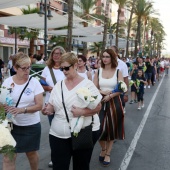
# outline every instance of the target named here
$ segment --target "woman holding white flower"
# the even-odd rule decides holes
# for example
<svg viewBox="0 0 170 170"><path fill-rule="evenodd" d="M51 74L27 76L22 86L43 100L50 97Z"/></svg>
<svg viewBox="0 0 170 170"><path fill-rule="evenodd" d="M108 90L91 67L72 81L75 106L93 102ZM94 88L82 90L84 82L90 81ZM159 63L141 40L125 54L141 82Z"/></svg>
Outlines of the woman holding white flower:
<svg viewBox="0 0 170 170"><path fill-rule="evenodd" d="M94 80L95 85L99 88L100 92L103 96L102 104L102 108L99 113L100 120L101 126L101 135L99 139L99 142L101 146L101 152L99 157L99 161L105 166L108 166L110 163L110 156L113 143L114 139L124 139L124 117L122 105L120 98L120 92L116 92L112 93L113 89L115 89L119 81L123 81L123 77L121 72L117 69L118 64L117 59L116 53L111 49L106 49L103 53L101 57L101 68L99 68L98 73L96 73Z"/></svg>
<svg viewBox="0 0 170 170"><path fill-rule="evenodd" d="M62 55L60 69L64 74L66 78L62 82L62 90L61 87L61 81L56 84L51 93L48 105L42 110L43 114L49 115L55 112L54 118L53 118L50 130L50 136L49 134L50 140L51 154L53 165L53 170L69 170L69 165L72 156L73 158L73 170L89 170L89 165L93 149L94 148L83 150L73 151L72 147L71 136L71 128L70 130L71 123L68 123L62 102L62 97L61 93L63 90L64 101L66 108L68 114L69 122L72 122L72 119L76 117L80 117L84 116L83 128L89 125L92 123L92 116L94 117L93 126L93 132L94 144L98 138L98 134L100 125L98 115L96 114L100 109L100 101L102 97L99 92L95 85L91 81L80 76L77 72L77 64L78 60L74 53L67 53ZM93 103L94 109L91 109L87 107L82 108L78 107L80 99L77 94L78 90L84 87L88 88L92 96L98 96Z"/></svg>
<svg viewBox="0 0 170 170"><path fill-rule="evenodd" d="M43 94L44 90L38 80L32 77L31 80L29 75L31 66L31 61L29 57L24 53L20 52L21 53L17 53L13 59L13 65L16 72L14 76L7 78L4 82L2 86L9 88L13 88L10 94L13 101L13 106L4 105L6 113L10 113L14 116L13 123L13 128L11 131L11 133L14 138L16 142L16 153L25 153L29 161L30 165L30 169L34 170L38 170L38 163L39 158L37 150L39 150L40 143L41 129L40 119L39 112L42 108L43 102ZM3 170L15 170L15 166L16 154L14 160L11 161L8 157L4 156L3 163ZM15 107L17 102L19 101L18 107ZM20 102L19 99L20 94L21 95Z"/></svg>

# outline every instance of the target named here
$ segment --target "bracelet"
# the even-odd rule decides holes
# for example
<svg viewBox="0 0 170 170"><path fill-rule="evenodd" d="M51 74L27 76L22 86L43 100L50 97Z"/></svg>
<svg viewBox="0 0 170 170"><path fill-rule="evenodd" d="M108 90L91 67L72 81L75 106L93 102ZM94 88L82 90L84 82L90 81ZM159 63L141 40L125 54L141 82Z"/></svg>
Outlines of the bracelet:
<svg viewBox="0 0 170 170"><path fill-rule="evenodd" d="M27 108L25 106L24 114L27 113Z"/></svg>

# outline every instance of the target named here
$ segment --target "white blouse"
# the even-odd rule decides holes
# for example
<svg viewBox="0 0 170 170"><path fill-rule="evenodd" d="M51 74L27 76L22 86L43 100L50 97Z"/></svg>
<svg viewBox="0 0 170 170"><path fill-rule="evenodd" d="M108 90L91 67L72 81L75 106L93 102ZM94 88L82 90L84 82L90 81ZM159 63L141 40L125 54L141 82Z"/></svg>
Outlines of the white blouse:
<svg viewBox="0 0 170 170"><path fill-rule="evenodd" d="M70 126L67 121L65 113L62 102L61 87L61 81L57 83L53 89L50 96L49 103L53 105L54 106L55 114L53 119L52 122L50 130L50 134L57 137L62 138L70 138L71 136L70 130ZM97 98L95 101L96 106L99 104L102 98L102 97L95 85L94 86L93 82L87 79L84 79L76 86L71 90L68 90L65 84L65 81L63 81L62 90L63 88L64 101L69 119L69 122L71 122L73 115L71 111L72 106L75 105L76 107L76 103L79 100L76 93L77 90L82 87L88 87L91 92L93 96L97 96ZM95 114L94 117L93 131L98 130L100 125L98 114ZM85 121L88 125L92 120L92 117L90 116L84 118L87 120Z"/></svg>

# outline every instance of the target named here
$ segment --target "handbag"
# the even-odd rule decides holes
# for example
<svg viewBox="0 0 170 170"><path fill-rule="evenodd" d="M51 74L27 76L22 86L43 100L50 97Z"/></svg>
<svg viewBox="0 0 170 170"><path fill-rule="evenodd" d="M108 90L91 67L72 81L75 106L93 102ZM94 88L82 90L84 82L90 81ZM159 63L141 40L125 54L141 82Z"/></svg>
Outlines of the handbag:
<svg viewBox="0 0 170 170"><path fill-rule="evenodd" d="M77 150L92 149L93 147L93 143L92 132L93 116L92 117L92 123L88 126L80 130L80 132L79 132L77 137L73 135L73 131L71 134L72 144L72 148L75 152ZM62 102L64 109L66 117L68 123L69 125L69 120L67 112L64 101L64 97L63 93L62 84L63 81L61 81L61 88L62 98Z"/></svg>

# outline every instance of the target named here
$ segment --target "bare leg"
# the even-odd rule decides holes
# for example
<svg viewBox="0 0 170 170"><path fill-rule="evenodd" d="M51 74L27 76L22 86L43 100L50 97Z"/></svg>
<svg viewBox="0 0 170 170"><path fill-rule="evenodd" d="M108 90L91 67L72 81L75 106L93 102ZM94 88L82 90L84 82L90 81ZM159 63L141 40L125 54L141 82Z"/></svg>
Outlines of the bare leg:
<svg viewBox="0 0 170 170"><path fill-rule="evenodd" d="M100 156L105 157L106 151L106 141L99 141L99 143L102 149L101 150Z"/></svg>
<svg viewBox="0 0 170 170"><path fill-rule="evenodd" d="M38 170L39 157L37 151L33 151L31 152L27 152L26 154L28 158L30 164L31 170Z"/></svg>
<svg viewBox="0 0 170 170"><path fill-rule="evenodd" d="M113 140L109 141L107 141L107 144L106 149L107 149L104 161L109 162L110 162L110 155L112 148L113 144Z"/></svg>
<svg viewBox="0 0 170 170"><path fill-rule="evenodd" d="M15 170L15 162L17 154L16 153L13 159L14 160L10 160L8 156L4 156L3 159L3 170Z"/></svg>

